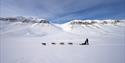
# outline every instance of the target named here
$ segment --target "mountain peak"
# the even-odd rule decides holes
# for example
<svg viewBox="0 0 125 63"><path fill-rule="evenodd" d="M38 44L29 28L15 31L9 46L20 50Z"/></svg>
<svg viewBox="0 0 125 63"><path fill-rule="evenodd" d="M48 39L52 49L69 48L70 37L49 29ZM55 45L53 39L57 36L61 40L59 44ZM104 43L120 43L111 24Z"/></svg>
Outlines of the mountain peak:
<svg viewBox="0 0 125 63"><path fill-rule="evenodd" d="M115 24L124 22L125 20L114 20L108 19L106 20L74 20L70 21L70 24L75 24L86 25L99 24Z"/></svg>
<svg viewBox="0 0 125 63"><path fill-rule="evenodd" d="M4 21L15 22L19 22L32 23L48 23L50 22L45 19L32 17L28 17L18 16L16 17L0 17L0 20Z"/></svg>

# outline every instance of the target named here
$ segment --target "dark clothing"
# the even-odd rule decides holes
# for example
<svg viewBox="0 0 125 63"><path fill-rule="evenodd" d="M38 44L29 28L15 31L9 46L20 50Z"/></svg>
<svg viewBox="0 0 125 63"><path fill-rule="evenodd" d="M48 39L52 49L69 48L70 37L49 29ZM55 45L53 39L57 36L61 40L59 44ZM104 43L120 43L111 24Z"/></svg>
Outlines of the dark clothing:
<svg viewBox="0 0 125 63"><path fill-rule="evenodd" d="M88 40L89 42L88 37L85 41L85 44L88 45L89 45Z"/></svg>

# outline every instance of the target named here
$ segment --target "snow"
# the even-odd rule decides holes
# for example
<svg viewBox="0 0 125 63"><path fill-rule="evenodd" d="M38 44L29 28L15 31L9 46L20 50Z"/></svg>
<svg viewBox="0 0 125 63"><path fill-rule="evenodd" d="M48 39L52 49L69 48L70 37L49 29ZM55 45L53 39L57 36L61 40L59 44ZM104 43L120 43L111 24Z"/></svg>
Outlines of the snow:
<svg viewBox="0 0 125 63"><path fill-rule="evenodd" d="M16 22L12 22L0 21L0 63L125 63L125 39L125 23L123 22L122 22L115 24L107 23L109 24L102 24L97 22L97 23L91 25L71 24L72 21L63 24L45 23L30 23ZM89 44L91 45L80 45L78 44L84 42L87 37L89 40ZM47 46L40 44L44 42L48 44L46 45ZM63 42L65 43L65 45L61 45L58 43ZM73 45L68 45L69 41L73 43ZM51 43L53 42L57 43L56 45L52 45ZM85 22L89 21L90 24L92 20L88 20ZM110 21L108 20L104 20L108 22ZM95 20L98 21L100 20Z"/></svg>

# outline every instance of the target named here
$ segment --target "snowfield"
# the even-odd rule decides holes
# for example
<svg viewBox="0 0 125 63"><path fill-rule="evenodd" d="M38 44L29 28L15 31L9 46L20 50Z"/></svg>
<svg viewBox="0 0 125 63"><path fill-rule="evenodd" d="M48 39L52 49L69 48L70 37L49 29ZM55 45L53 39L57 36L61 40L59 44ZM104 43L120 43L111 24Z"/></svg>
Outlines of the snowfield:
<svg viewBox="0 0 125 63"><path fill-rule="evenodd" d="M17 21L15 22L0 20L0 63L125 63L125 20L118 21L112 20L74 20L67 23L61 24L57 24L46 22L48 23L34 22L33 23L27 22ZM89 40L89 45L79 45L79 43L84 43L86 39L87 37ZM48 44L46 45L47 46L40 44L44 42ZM63 42L66 44L62 45L58 44L61 42ZM73 45L68 45L69 41L73 43ZM52 42L57 43L56 45L51 44Z"/></svg>

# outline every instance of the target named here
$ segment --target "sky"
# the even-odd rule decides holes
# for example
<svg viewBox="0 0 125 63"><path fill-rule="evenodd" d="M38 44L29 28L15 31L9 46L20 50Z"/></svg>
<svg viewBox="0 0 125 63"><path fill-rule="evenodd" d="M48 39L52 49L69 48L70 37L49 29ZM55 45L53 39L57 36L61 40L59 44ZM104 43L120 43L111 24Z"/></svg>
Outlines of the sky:
<svg viewBox="0 0 125 63"><path fill-rule="evenodd" d="M28 16L42 18L46 19L54 23L64 23L71 20L78 19L125 19L125 0L0 0L0 16L4 17L9 16Z"/></svg>

